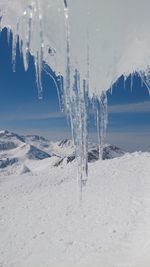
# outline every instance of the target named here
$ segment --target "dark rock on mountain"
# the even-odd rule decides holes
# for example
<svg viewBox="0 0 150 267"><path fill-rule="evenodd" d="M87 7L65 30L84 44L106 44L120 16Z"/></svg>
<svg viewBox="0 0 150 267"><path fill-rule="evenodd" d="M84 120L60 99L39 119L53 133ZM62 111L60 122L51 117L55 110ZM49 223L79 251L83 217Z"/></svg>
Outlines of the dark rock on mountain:
<svg viewBox="0 0 150 267"><path fill-rule="evenodd" d="M30 144L30 148L28 152L27 151L27 155L28 159L37 160L42 160L46 158L50 158L51 156L51 155L35 147L31 145Z"/></svg>
<svg viewBox="0 0 150 267"><path fill-rule="evenodd" d="M5 167L11 166L18 162L18 159L16 158L10 158L12 159L7 158L5 159L0 159L0 169L7 168Z"/></svg>

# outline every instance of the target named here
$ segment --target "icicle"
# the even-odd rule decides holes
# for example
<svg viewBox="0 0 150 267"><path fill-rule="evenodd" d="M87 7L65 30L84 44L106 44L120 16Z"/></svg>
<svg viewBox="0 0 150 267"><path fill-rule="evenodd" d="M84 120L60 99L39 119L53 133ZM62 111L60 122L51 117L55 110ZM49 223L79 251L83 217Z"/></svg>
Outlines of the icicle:
<svg viewBox="0 0 150 267"><path fill-rule="evenodd" d="M22 53L25 71L29 70L28 69L29 63L29 53L35 52L34 53L34 60L35 64L36 80L39 100L40 98L41 100L43 92L42 83L42 69L44 49L44 45L42 25L42 15L39 0L35 0L30 3L30 5L27 5L24 10L22 16L20 16L18 22L17 27L17 31L16 31L20 38L19 43L19 48ZM15 45L14 47L14 51L13 62L15 62L14 57L15 59Z"/></svg>
<svg viewBox="0 0 150 267"><path fill-rule="evenodd" d="M112 81L110 90L111 96L113 92L113 83Z"/></svg>
<svg viewBox="0 0 150 267"><path fill-rule="evenodd" d="M77 100L75 91L80 88L77 87L77 72L74 76L74 85L74 91L71 85L71 73L70 54L70 40L69 21L69 12L67 2L68 1L64 0L64 8L65 20L66 38L66 74L64 82L64 101L65 111L68 118L68 121L70 121L70 124L72 133L72 137L75 145L76 145L76 130L75 128L76 126L74 122L74 108L75 110L74 102L78 101ZM78 149L79 148L75 149L78 150ZM74 93L74 98L73 96Z"/></svg>
<svg viewBox="0 0 150 267"><path fill-rule="evenodd" d="M100 105L101 105L99 100L97 98L97 105L96 112L96 116L97 122L96 120L97 126L97 133L98 137L99 153L99 159L102 159L103 149L102 145L103 143L103 139L102 141L103 136L101 124L102 120L101 108Z"/></svg>
<svg viewBox="0 0 150 267"><path fill-rule="evenodd" d="M131 73L130 80L130 86L131 92L132 94L133 86L134 73Z"/></svg>
<svg viewBox="0 0 150 267"><path fill-rule="evenodd" d="M16 34L13 35L12 44L12 64L13 72L17 71L16 70L16 55L17 47L18 35Z"/></svg>
<svg viewBox="0 0 150 267"><path fill-rule="evenodd" d="M9 44L12 34L13 34L10 28L7 28L7 40L8 44Z"/></svg>
<svg viewBox="0 0 150 267"><path fill-rule="evenodd" d="M2 25L2 17L3 19L1 8L0 11L0 32L2 28L1 23Z"/></svg>
<svg viewBox="0 0 150 267"><path fill-rule="evenodd" d="M38 88L39 88L38 93L39 99L42 99L43 95L42 79L42 71L43 57L43 53L44 43L43 39L42 24L42 16L40 12L40 9L39 4L38 2L39 17L39 21L40 37L39 35L40 39L39 45L38 58L37 62L38 66L38 81L39 79Z"/></svg>
<svg viewBox="0 0 150 267"><path fill-rule="evenodd" d="M25 10L23 16L24 14L23 21L24 21L22 27L23 27L22 31L24 31L23 36L25 33L24 43L23 41L22 46L23 58L25 71L29 70L28 69L29 61L29 54L31 51L30 47L31 43L31 39L32 25L33 12L33 8L31 5ZM25 30L24 28L24 24L26 23Z"/></svg>
<svg viewBox="0 0 150 267"><path fill-rule="evenodd" d="M78 163L78 171L79 169L78 176L78 181L80 188L81 198L82 194L83 186L86 184L88 172L88 140L87 119L88 101L88 97L87 84L86 80L81 81L79 72L75 69L74 80L73 93L71 107L72 105L72 113L73 133L73 137L76 148L76 156Z"/></svg>
<svg viewBox="0 0 150 267"><path fill-rule="evenodd" d="M67 3L67 2L68 1L64 0L64 8L65 20L66 36L66 79L65 83L66 83L64 87L64 97L66 110L67 114L69 112L70 117L71 115L71 114L69 110L70 110L70 99L71 101L70 97L71 85L70 78L71 80L70 75L70 40L69 23L68 19L69 17Z"/></svg>
<svg viewBox="0 0 150 267"><path fill-rule="evenodd" d="M35 66L36 78L36 82L38 90L38 98L41 99L42 99L43 95L42 80L42 76L41 61L41 53L40 55L39 51L37 51L37 54L35 58Z"/></svg>
<svg viewBox="0 0 150 267"><path fill-rule="evenodd" d="M29 51L27 46L28 34L27 30L28 28L28 24L27 22L29 14L28 15L28 10L26 9L23 13L21 17L18 20L16 33L19 37L19 49L20 53L22 53L24 68L26 72L28 68L28 61Z"/></svg>
<svg viewBox="0 0 150 267"><path fill-rule="evenodd" d="M107 126L108 119L107 102L107 94L103 92L99 99L98 97L96 97L93 98L95 110L96 118L97 133L98 137L99 153L99 158L102 159L103 157L104 137L105 139Z"/></svg>
<svg viewBox="0 0 150 267"><path fill-rule="evenodd" d="M127 78L126 75L122 76L124 77L124 89L126 89L126 82Z"/></svg>
<svg viewBox="0 0 150 267"><path fill-rule="evenodd" d="M142 89L143 87L143 80L140 75L141 85Z"/></svg>
<svg viewBox="0 0 150 267"><path fill-rule="evenodd" d="M2 25L1 27L2 22L2 18L3 18L2 14L2 10L0 8L0 32L2 29Z"/></svg>
<svg viewBox="0 0 150 267"><path fill-rule="evenodd" d="M72 132L72 135L76 149L76 156L78 163L78 180L80 191L80 198L82 198L82 194L83 186L86 184L88 172L88 127L87 125L88 107L89 97L88 99L89 83L89 43L87 46L87 72L86 79L82 79L78 70L76 68L74 72L74 77L73 88L71 82L71 77L72 71L71 73L70 54L70 43L69 20L69 13L66 0L64 2L65 23L66 25L66 75L64 91L64 101L66 113L69 115Z"/></svg>
<svg viewBox="0 0 150 267"><path fill-rule="evenodd" d="M56 81L56 77L55 79L54 77L50 72L50 71L49 67L45 64L44 63L42 68L43 70L53 81L57 90L57 95L58 97L60 110L63 112L63 102L62 97L63 97L62 78L60 74L57 78L57 82L58 81L60 86L58 88L58 85Z"/></svg>
<svg viewBox="0 0 150 267"><path fill-rule="evenodd" d="M59 72L59 76L58 74L57 80L59 84L59 86L57 90L59 97L59 105L61 112L65 112L65 108L64 103L65 105L64 98L64 93L63 89L64 91L63 78L62 76Z"/></svg>

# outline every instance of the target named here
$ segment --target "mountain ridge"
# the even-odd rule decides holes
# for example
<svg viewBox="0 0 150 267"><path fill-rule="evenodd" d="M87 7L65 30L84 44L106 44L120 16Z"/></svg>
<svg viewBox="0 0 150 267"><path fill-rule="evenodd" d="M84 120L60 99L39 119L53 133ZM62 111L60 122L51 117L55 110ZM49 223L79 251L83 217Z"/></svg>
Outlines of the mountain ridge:
<svg viewBox="0 0 150 267"><path fill-rule="evenodd" d="M75 161L75 148L72 140L66 139L57 142L53 142L41 136L37 135L20 135L16 133L6 130L2 130L0 133L0 169L4 170L8 168L15 171L15 167L21 169L25 166L26 171L31 168L27 165L32 165L31 162L47 160L53 158L50 162L52 162L53 167L57 167L61 165L67 164ZM104 146L103 155L103 160L122 156L126 153L119 148L113 145L108 145L108 144ZM93 143L89 143L88 160L89 162L93 162L99 160L99 151L98 144ZM39 165L44 163L39 163Z"/></svg>

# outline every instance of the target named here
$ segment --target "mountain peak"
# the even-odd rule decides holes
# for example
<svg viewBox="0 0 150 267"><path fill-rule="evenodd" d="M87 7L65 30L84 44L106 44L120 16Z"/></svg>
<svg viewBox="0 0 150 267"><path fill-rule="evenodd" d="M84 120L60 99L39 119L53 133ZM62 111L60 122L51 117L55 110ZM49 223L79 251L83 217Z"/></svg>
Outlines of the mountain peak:
<svg viewBox="0 0 150 267"><path fill-rule="evenodd" d="M7 130L0 130L0 137L4 135L6 135L10 132Z"/></svg>

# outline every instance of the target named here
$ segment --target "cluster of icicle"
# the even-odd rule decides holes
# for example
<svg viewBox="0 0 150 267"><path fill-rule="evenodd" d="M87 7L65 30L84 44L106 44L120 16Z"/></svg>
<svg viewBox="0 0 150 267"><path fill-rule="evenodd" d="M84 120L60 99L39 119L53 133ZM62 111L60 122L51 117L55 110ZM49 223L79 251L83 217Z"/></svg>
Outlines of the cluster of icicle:
<svg viewBox="0 0 150 267"><path fill-rule="evenodd" d="M76 156L78 163L79 174L78 175L78 181L80 185L81 191L87 180L88 174L88 123L89 101L92 101L93 106L95 111L99 146L99 157L102 158L103 143L106 131L107 121L107 100L106 93L102 93L98 98L96 95L90 100L89 95L89 65L90 63L88 42L87 45L87 59L86 63L87 73L85 78L83 79L80 72L77 68L72 69L70 55L70 41L69 18L67 2L66 0L62 0L62 4L59 5L61 8L63 4L65 35L64 58L62 70L65 70L65 72L62 71L61 76L58 72L58 79L60 79L63 90L57 87L58 92L58 96L61 102L60 105L61 109L65 112L69 119L71 127L73 140L76 148ZM13 28L11 24L7 25L8 43L12 32L13 33L12 52L12 63L13 69L15 72L16 58L16 49L18 41L19 43L19 47L23 57L24 67L27 71L29 62L29 53L33 54L34 58L36 76L36 80L38 91L38 97L42 99L43 90L42 85L42 70L48 72L45 62L48 56L51 58L46 61L53 67L53 62L56 52L55 44L50 45L44 44L43 31L44 26L42 10L40 5L40 1L36 0L34 1L26 1L29 3L23 5L22 15L18 17L17 24ZM3 16L6 15L2 13L1 22L3 21ZM50 29L54 25L49 25ZM63 96L59 94L63 91ZM48 2L52 4L52 0ZM3 12L5 13L5 8ZM63 74L63 79L61 78Z"/></svg>
<svg viewBox="0 0 150 267"><path fill-rule="evenodd" d="M64 2L65 6L64 10L65 14L66 42L66 56L67 60L66 65L66 77L64 89L64 100L65 108L70 120L72 132L72 135L76 149L76 157L78 161L79 175L78 173L80 188L82 193L82 188L86 183L88 175L88 128L89 110L90 102L92 102L92 105L95 112L98 139L99 149L99 158L102 159L103 153L104 137L105 139L107 124L107 97L106 92L102 92L99 96L93 94L92 98L89 97L90 71L90 56L88 39L87 37L86 58L85 64L86 66L86 74L83 80L82 76L80 72L77 68L71 71L71 64L70 60L71 58L70 43L69 20L68 9L66 0Z"/></svg>
<svg viewBox="0 0 150 267"><path fill-rule="evenodd" d="M16 46L18 41L23 58L25 70L28 70L29 58L30 52L34 57L38 95L42 99L43 88L42 87L42 70L46 71L50 76L46 64L56 71L58 78L61 82L61 89L57 87L58 93L63 91L63 95L58 95L60 100L62 109L67 115L70 121L74 143L76 148L76 156L78 161L79 171L79 181L81 190L87 179L88 171L88 122L89 102L91 101L95 110L97 129L99 148L99 157L102 158L104 139L106 133L107 121L107 101L106 90L123 74L127 75L137 70L148 88L150 83L149 68L145 71L140 71L146 66L148 66L150 54L149 47L149 37L146 33L148 32L149 28L147 21L149 21L149 2L146 0L141 0L137 1L133 0L122 1L118 0L74 0L69 0L69 9L68 6L68 0L12 0L1 0L0 13L0 28L7 27L8 39L9 40L11 31L13 35L12 56L13 68L15 71L16 53ZM127 20L125 10L129 16ZM138 7L135 9L135 2Z"/></svg>
<svg viewBox="0 0 150 267"><path fill-rule="evenodd" d="M73 69L73 78L71 75L70 48L70 39L69 24L68 17L69 19L67 4L66 0L64 0L64 6L66 29L66 77L64 89L64 104L66 113L69 117L72 131L72 135L76 149L76 157L78 161L79 174L78 175L81 192L82 192L82 188L86 183L88 175L88 134L89 102L91 101L93 105L95 111L97 131L98 136L99 152L99 158L102 160L104 139L106 134L107 122L107 95L103 92L99 97L94 95L90 101L89 93L89 89L90 69L89 71L90 63L89 49L89 45L87 42L87 47L86 70L86 74L84 80L78 69Z"/></svg>

